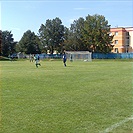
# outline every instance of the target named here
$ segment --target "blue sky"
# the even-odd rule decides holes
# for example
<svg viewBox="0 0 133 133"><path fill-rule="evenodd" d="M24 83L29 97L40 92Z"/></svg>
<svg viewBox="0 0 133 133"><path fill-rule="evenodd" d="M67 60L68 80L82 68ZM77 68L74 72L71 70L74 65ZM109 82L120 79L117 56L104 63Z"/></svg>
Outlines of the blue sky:
<svg viewBox="0 0 133 133"><path fill-rule="evenodd" d="M12 31L13 36L15 40L15 41L19 41L23 35L27 30L31 30L37 34L41 24L45 24L46 20L49 19L53 19L57 17L58 17L62 20L62 24L67 27L70 27L70 24L74 22L72 21L75 20L81 17L85 18L88 14L92 15L96 14L103 15L108 22L111 26L112 27L117 27L115 26L122 27L133 27L133 4L132 0L91 0L93 1L88 0L84 1L85 0L72 0L67 0L63 1L59 0L60 1L52 0L54 1L48 0L50 1L42 0L29 0L25 1L23 0L19 1L9 0L8 1L4 0L0 0L0 29L5 30Z"/></svg>

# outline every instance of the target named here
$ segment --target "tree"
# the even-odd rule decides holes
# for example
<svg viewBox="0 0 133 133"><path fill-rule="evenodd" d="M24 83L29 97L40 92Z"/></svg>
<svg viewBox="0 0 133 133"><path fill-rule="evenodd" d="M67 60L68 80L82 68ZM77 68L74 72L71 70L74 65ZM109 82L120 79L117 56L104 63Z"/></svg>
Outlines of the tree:
<svg viewBox="0 0 133 133"><path fill-rule="evenodd" d="M41 53L41 48L40 41L37 35L36 36L34 32L31 32L31 30L27 30L23 35L21 39L18 44L18 46L17 46L20 52L23 52L27 54L36 54L39 53L37 54Z"/></svg>
<svg viewBox="0 0 133 133"><path fill-rule="evenodd" d="M0 55L1 57L2 49L2 31L0 29Z"/></svg>
<svg viewBox="0 0 133 133"><path fill-rule="evenodd" d="M63 27L62 22L57 16L55 19L51 20L47 19L49 20L46 20L46 24L45 25L41 24L39 31L39 37L41 41L43 47L44 49L48 48L46 49L50 50L50 53L53 54L54 50L60 49L59 48L64 41L64 25Z"/></svg>
<svg viewBox="0 0 133 133"><path fill-rule="evenodd" d="M16 53L15 47L17 42L14 42L13 34L11 34L11 31L2 31L1 35L2 33L2 39L1 52L2 55L8 57L9 55L14 53L15 51Z"/></svg>
<svg viewBox="0 0 133 133"><path fill-rule="evenodd" d="M68 50L74 50L79 51L77 50L83 51L87 50L91 52L95 52L106 53L112 52L111 51L113 47L111 44L113 38L114 37L109 35L110 31L110 25L108 25L108 21L107 20L106 21L104 16L95 14L96 15L92 15L94 16L88 15L84 20L81 16L78 20L74 20L73 24L71 24L71 25L68 36L66 48Z"/></svg>
<svg viewBox="0 0 133 133"><path fill-rule="evenodd" d="M64 51L65 49L66 51L66 47L68 42L67 43L69 31L70 30L66 27L64 27L64 33L63 40L64 41L60 42L59 47L56 48L58 52L59 51L61 55Z"/></svg>
<svg viewBox="0 0 133 133"><path fill-rule="evenodd" d="M67 42L67 46L65 47L69 50L77 50L75 51L81 50L79 51L83 50L87 50L87 48L83 40L83 32L84 24L84 20L81 16L78 20L74 20L73 25L72 23L69 31Z"/></svg>
<svg viewBox="0 0 133 133"><path fill-rule="evenodd" d="M95 14L96 15L90 16L89 14L86 18L84 28L84 32L82 33L84 33L83 37L84 41L85 42L87 46L89 51L94 52L107 53L111 52L111 51L113 47L111 44L113 38L114 37L109 35L110 31L110 25L108 25L108 21L107 20L106 21L104 16Z"/></svg>

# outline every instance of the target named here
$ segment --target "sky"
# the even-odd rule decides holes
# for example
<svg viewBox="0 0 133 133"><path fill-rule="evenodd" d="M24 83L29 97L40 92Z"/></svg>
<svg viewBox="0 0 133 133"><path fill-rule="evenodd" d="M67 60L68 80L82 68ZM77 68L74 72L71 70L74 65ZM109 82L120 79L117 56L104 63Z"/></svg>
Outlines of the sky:
<svg viewBox="0 0 133 133"><path fill-rule="evenodd" d="M58 16L61 20L63 25L69 28L73 21L78 19L81 17L85 18L88 15L93 15L97 14L99 15L103 15L108 22L109 25L111 25L111 28L118 27L133 27L133 4L132 0L81 0L50 0L0 0L0 29L3 31L8 30L9 32L10 30L13 35L14 41L19 41L27 30L32 30L30 31L35 32L36 36L41 25L42 24L46 25L45 24L47 19L54 19Z"/></svg>

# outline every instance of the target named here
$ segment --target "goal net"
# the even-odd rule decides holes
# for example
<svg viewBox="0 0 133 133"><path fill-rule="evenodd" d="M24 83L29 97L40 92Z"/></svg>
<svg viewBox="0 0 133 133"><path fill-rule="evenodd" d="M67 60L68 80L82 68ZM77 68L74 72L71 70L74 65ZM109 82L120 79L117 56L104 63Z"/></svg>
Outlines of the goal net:
<svg viewBox="0 0 133 133"><path fill-rule="evenodd" d="M66 51L67 59L69 59L71 61L79 60L84 61L92 61L92 59L91 52L87 51Z"/></svg>

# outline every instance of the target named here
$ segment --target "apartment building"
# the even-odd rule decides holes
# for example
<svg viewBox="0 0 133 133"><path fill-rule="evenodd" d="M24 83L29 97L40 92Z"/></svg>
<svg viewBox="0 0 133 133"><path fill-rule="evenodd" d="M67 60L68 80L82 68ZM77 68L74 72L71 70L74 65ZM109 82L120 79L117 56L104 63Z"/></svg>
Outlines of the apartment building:
<svg viewBox="0 0 133 133"><path fill-rule="evenodd" d="M133 52L133 27L125 27L127 28L123 27L119 27L115 28L111 28L110 31L110 35L114 35L113 41L112 45L114 46L112 52L115 53L124 53Z"/></svg>

